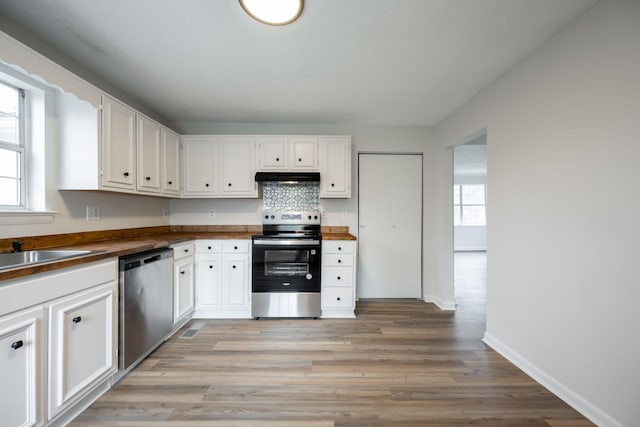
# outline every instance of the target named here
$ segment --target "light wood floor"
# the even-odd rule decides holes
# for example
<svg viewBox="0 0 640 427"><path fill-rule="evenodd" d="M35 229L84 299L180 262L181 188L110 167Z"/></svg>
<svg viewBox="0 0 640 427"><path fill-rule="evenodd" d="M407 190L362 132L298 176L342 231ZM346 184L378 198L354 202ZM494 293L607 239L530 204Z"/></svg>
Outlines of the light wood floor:
<svg viewBox="0 0 640 427"><path fill-rule="evenodd" d="M390 426L567 426L571 427L592 425L572 409L481 342L484 326L484 268L482 259L465 254L456 260L458 312L443 312L428 304L414 300L370 300L358 302L356 320L240 320L192 321L188 326L201 327L193 338L181 338L183 330L159 348L142 365L85 411L72 425L76 427L99 426L265 426L269 427Z"/></svg>

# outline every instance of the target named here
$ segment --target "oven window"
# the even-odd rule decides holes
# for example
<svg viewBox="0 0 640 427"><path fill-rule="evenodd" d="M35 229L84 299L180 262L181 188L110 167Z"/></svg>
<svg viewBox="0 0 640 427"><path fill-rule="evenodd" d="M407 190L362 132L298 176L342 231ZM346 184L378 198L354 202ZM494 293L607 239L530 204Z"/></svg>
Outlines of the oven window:
<svg viewBox="0 0 640 427"><path fill-rule="evenodd" d="M305 276L309 271L309 250L279 250L266 250L264 258L265 268L265 276Z"/></svg>

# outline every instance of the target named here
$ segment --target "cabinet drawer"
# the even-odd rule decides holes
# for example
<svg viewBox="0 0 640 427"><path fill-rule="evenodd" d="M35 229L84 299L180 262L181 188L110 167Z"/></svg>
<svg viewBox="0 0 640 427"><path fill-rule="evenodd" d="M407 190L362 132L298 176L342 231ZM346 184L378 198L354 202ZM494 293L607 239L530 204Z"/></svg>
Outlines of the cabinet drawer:
<svg viewBox="0 0 640 427"><path fill-rule="evenodd" d="M197 253L222 253L222 242L218 240L201 240L196 242L196 249Z"/></svg>
<svg viewBox="0 0 640 427"><path fill-rule="evenodd" d="M333 254L329 253L323 255L323 261L324 265L329 266L338 266L336 267L344 266L349 267L353 266L353 255L349 254L344 255L340 254Z"/></svg>
<svg viewBox="0 0 640 427"><path fill-rule="evenodd" d="M323 289L321 297L322 301L322 308L349 308L353 307L353 289L345 287L328 287Z"/></svg>
<svg viewBox="0 0 640 427"><path fill-rule="evenodd" d="M223 253L249 253L249 246L250 240L226 240L222 242L223 248Z"/></svg>
<svg viewBox="0 0 640 427"><path fill-rule="evenodd" d="M187 243L178 245L173 247L173 252L174 260L177 260L186 257L195 255L195 246L193 242L189 242Z"/></svg>
<svg viewBox="0 0 640 427"><path fill-rule="evenodd" d="M334 285L341 286L351 286L353 283L353 267L326 267L323 272L322 280L323 284L334 286Z"/></svg>
<svg viewBox="0 0 640 427"><path fill-rule="evenodd" d="M354 252L355 242L347 241L322 241L323 250L325 253L329 253L340 254L338 253L353 254Z"/></svg>

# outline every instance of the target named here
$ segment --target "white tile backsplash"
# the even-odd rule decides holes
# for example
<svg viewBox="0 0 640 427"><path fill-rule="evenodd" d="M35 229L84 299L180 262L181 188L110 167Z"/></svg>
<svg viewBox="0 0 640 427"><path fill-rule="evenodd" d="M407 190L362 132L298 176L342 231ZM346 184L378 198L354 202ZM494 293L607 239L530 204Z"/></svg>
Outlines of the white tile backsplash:
<svg viewBox="0 0 640 427"><path fill-rule="evenodd" d="M320 186L318 182L285 183L279 182L263 182L263 207L264 211L320 211Z"/></svg>

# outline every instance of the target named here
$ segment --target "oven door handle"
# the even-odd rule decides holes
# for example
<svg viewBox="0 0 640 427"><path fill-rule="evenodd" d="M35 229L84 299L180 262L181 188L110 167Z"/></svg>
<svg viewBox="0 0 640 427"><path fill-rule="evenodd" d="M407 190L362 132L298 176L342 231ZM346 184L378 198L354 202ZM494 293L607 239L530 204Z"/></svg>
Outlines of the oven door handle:
<svg viewBox="0 0 640 427"><path fill-rule="evenodd" d="M320 240L304 240L290 239L288 240L284 239L270 240L272 239L266 240L256 239L253 240L253 244L258 246L262 245L275 246L320 246Z"/></svg>

